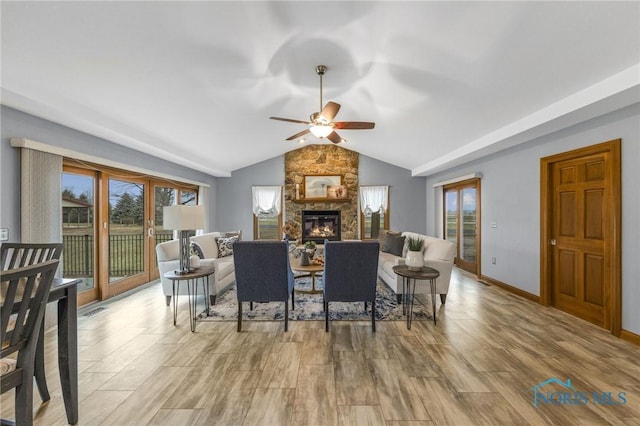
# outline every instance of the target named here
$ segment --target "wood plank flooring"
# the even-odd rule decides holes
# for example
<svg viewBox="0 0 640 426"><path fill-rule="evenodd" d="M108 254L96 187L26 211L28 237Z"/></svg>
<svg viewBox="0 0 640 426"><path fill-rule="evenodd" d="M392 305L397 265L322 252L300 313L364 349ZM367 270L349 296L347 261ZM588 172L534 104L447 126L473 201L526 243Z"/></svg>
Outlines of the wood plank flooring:
<svg viewBox="0 0 640 426"><path fill-rule="evenodd" d="M412 330L406 330L406 322L377 321L377 333L371 333L370 322L332 322L330 332L325 334L323 321L292 321L286 334L282 322L243 321L243 333L236 333L236 322L198 322L196 333L190 333L186 297L180 300L178 325L173 327L171 307L166 307L159 283L153 284L126 297L103 304L107 308L92 316L79 316L80 425L407 425L600 425L640 425L640 347L614 337L595 326L551 308L546 308L495 287L486 286L456 269L446 305L437 304L438 323L414 320ZM47 377L53 400L42 405L36 390L34 395L35 425L66 425L57 368L55 329L45 335ZM586 404L560 404L555 402L534 406L532 387L552 377L571 382L573 388L568 397L580 391L591 398ZM591 399L594 392L617 398L622 391L627 402L622 405L595 404ZM13 391L2 395L0 413L3 418L13 418ZM551 384L544 391L564 393L565 388Z"/></svg>

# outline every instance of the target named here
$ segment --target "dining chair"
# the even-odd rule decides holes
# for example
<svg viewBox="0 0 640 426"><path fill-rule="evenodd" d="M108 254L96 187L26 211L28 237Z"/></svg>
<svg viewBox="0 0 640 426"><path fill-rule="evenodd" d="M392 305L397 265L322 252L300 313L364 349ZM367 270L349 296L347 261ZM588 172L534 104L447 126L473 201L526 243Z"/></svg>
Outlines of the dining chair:
<svg viewBox="0 0 640 426"><path fill-rule="evenodd" d="M0 272L1 301L0 326L0 341L2 345L0 355L1 393L4 393L15 387L15 424L19 426L33 424L33 380L38 339L41 329L48 297L59 260L50 260L41 263Z"/></svg>
<svg viewBox="0 0 640 426"><path fill-rule="evenodd" d="M242 318L242 302L268 302L283 301L285 305L285 332L288 331L288 301L290 296L294 310L293 292L294 288L294 277L289 261L288 244L284 241L238 241L233 244L233 248L236 279L236 288L238 304L238 322L237 331L241 332Z"/></svg>
<svg viewBox="0 0 640 426"><path fill-rule="evenodd" d="M9 243L5 242L0 245L0 265L2 270L12 269L32 265L54 259L60 259L63 249L63 243Z"/></svg>
<svg viewBox="0 0 640 426"><path fill-rule="evenodd" d="M33 265L51 260L59 260L63 251L63 243L21 243L5 242L0 245L0 266L2 270L13 269ZM44 363L44 320L41 325L41 330L39 334L38 350L36 355L35 368L36 383L42 400L44 402L51 400L47 385Z"/></svg>
<svg viewBox="0 0 640 426"><path fill-rule="evenodd" d="M377 272L379 253L379 243L376 239L372 241L326 241L324 246L325 256L323 287L325 318L325 330L329 332L329 302L364 302L364 309L367 310L367 302L371 302L371 311L372 329L375 333L375 306L377 279Z"/></svg>

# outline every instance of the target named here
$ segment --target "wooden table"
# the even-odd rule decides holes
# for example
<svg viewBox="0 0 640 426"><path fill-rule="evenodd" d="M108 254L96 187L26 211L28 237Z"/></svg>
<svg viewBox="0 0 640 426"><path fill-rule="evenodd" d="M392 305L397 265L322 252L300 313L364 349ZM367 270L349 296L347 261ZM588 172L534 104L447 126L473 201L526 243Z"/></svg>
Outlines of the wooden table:
<svg viewBox="0 0 640 426"><path fill-rule="evenodd" d="M407 315L407 329L411 329L411 324L415 294L416 280L428 280L430 285L434 324L436 324L435 299L436 295L436 279L440 276L439 271L429 267L423 267L418 271L410 270L406 264L393 266L393 271L398 275L403 277L403 313ZM411 280L413 280L413 290L411 290Z"/></svg>
<svg viewBox="0 0 640 426"><path fill-rule="evenodd" d="M77 306L77 285L83 280L79 279L68 279L54 278L49 296L48 302L58 301L58 363L62 392L68 424L78 424L78 408L79 404L78 393ZM43 401L48 401L50 397L46 384L44 364L44 320L38 339L35 360L35 369L34 373L38 389Z"/></svg>
<svg viewBox="0 0 640 426"><path fill-rule="evenodd" d="M192 332L195 332L196 324L196 319L197 285L197 280L202 278L203 288L203 292L205 300L206 314L209 315L209 278L216 270L212 267L195 268L192 272L184 273L177 271L169 271L164 274L164 277L172 281L173 302L174 314L173 324L176 325L177 319L177 307L178 303L177 299L179 287L181 281L186 281L189 303L190 326ZM192 285L194 291L192 292Z"/></svg>
<svg viewBox="0 0 640 426"><path fill-rule="evenodd" d="M296 272L308 273L311 278L312 282L312 290L300 290L296 289L294 290L299 293L312 294L316 294L324 292L322 289L316 289L315 284L316 273L323 272L324 266L323 264L316 264L311 261L311 265L300 265L300 258L294 258L292 257L290 261L291 269Z"/></svg>

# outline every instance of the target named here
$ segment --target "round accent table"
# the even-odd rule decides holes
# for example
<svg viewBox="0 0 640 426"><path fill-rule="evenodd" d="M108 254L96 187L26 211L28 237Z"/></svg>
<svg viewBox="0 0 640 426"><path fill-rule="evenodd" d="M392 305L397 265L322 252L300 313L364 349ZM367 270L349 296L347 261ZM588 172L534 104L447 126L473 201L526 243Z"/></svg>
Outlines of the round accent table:
<svg viewBox="0 0 640 426"><path fill-rule="evenodd" d="M428 280L430 285L434 324L436 324L435 299L436 295L436 280L440 274L438 270L428 267L422 267L419 271L410 270L408 266L406 264L393 266L393 270L395 273L403 278L403 311L407 316L407 329L411 329L411 324L415 294L416 280ZM413 289L411 289L411 280L413 280Z"/></svg>
<svg viewBox="0 0 640 426"><path fill-rule="evenodd" d="M164 277L172 281L173 302L174 315L173 324L176 325L177 317L177 295L181 281L186 281L188 296L190 323L191 331L195 333L196 323L196 318L197 282L198 279L202 279L204 297L207 315L209 315L209 278L216 270L211 267L201 267L187 273L181 273L178 271L169 271L164 274Z"/></svg>
<svg viewBox="0 0 640 426"><path fill-rule="evenodd" d="M311 290L294 290L298 293L317 294L324 292L322 289L316 289L315 282L316 284L316 274L322 273L324 269L324 265L320 264L311 263L310 265L300 265L300 258L294 258L292 257L290 261L291 269L296 272L301 272L306 274L304 275L300 275L295 278L300 278L306 276L311 276L312 286Z"/></svg>

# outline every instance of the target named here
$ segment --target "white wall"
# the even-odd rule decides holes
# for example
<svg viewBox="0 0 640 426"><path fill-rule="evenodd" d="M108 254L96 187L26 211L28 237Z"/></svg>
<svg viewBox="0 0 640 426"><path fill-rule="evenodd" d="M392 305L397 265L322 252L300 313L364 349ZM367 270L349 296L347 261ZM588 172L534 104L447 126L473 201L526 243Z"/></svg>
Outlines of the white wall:
<svg viewBox="0 0 640 426"><path fill-rule="evenodd" d="M482 274L535 295L540 295L540 158L615 139L622 138L622 310L622 328L640 335L640 311L637 307L640 298L640 189L640 103L626 108L532 141L456 168L428 177L426 184L427 200L427 233L435 234L441 227L441 206L438 202L438 192L442 189L433 187L434 183L474 172L482 172L481 191L481 249L482 253L481 268ZM491 257L497 258L496 265L491 264ZM497 228L491 228L491 222L496 222Z"/></svg>

